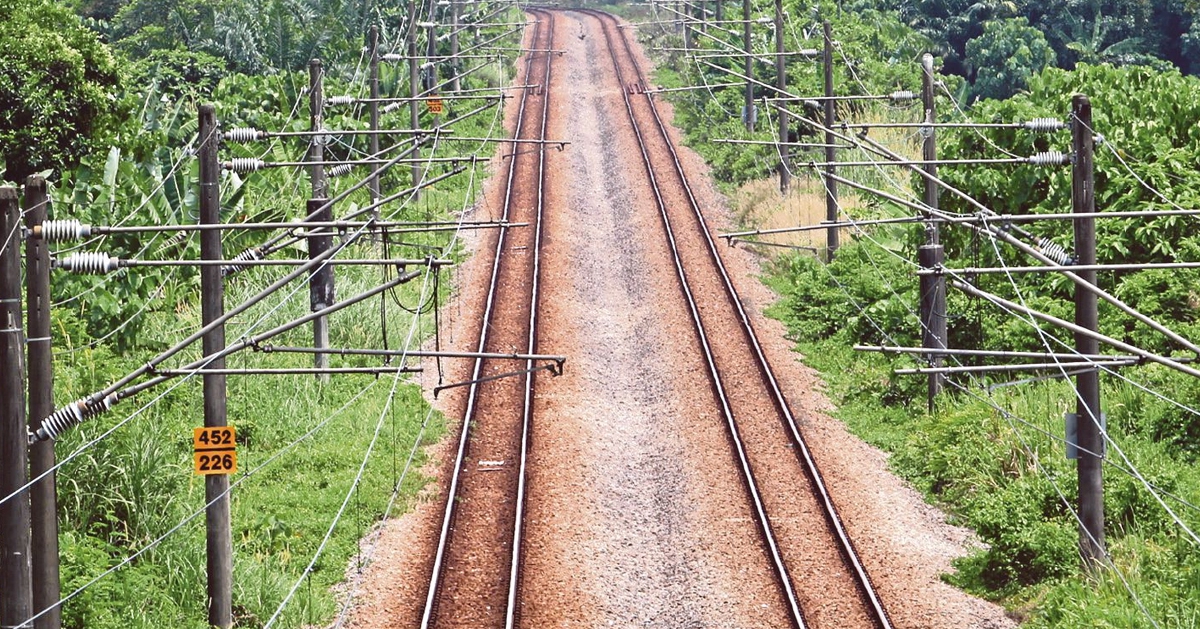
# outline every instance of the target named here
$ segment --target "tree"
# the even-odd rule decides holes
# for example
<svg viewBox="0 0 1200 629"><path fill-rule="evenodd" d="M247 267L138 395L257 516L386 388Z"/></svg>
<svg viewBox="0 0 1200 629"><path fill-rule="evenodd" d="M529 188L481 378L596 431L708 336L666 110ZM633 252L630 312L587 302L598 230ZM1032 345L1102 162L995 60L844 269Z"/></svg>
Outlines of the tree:
<svg viewBox="0 0 1200 629"><path fill-rule="evenodd" d="M1029 25L1024 17L992 21L985 24L983 34L967 43L965 60L973 73L973 95L978 98L1006 98L1026 87L1030 78L1055 63L1056 57L1042 33Z"/></svg>
<svg viewBox="0 0 1200 629"><path fill-rule="evenodd" d="M0 70L0 151L6 166L5 178L16 182L41 169L68 167L76 163L120 121L122 109L116 96L120 80L117 63L108 48L83 26L75 14L51 0L6 0L0 7Z"/></svg>

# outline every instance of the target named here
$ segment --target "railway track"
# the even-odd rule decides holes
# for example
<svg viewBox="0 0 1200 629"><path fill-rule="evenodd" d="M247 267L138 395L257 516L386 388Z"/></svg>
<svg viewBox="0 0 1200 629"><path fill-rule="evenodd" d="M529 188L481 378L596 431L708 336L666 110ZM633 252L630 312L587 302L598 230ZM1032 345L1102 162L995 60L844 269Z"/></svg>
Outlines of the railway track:
<svg viewBox="0 0 1200 629"><path fill-rule="evenodd" d="M499 378L512 368L512 363L483 359L474 363L464 416L420 627L516 627L527 462L535 380L532 361L526 362L524 374ZM478 345L479 352L536 351L546 163L544 150L521 150L515 141L508 161L502 214L505 221L528 223L527 227L504 229L498 237ZM516 140L545 140L549 113L554 21L554 13L533 8L527 12L536 19L522 82L542 87L522 92L516 122Z"/></svg>
<svg viewBox="0 0 1200 629"><path fill-rule="evenodd" d="M601 23L610 57L623 88L623 98L661 218L681 290L688 306L715 397L728 427L728 435L757 519L757 524L792 624L798 627L891 627L891 622L857 554L754 331L748 315L728 275L665 126L650 95L644 93L647 83L625 34L614 17L599 11L579 10ZM756 366L757 379L727 382L723 374L750 363ZM831 588L828 576L833 573L841 587ZM807 578L821 573L822 579Z"/></svg>

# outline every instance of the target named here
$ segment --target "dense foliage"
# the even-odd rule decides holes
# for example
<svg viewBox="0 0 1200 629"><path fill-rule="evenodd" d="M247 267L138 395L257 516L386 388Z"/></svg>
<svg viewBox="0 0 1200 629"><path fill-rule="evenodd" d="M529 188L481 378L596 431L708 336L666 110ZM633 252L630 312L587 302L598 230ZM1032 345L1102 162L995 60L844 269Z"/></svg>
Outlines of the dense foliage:
<svg viewBox="0 0 1200 629"><path fill-rule="evenodd" d="M92 32L84 28L78 16L50 0L6 0L0 7L0 107L0 156L7 168L2 178L20 182L34 172L72 165L95 148L103 146L116 123L123 117L117 89L120 79L117 60Z"/></svg>
<svg viewBox="0 0 1200 629"><path fill-rule="evenodd" d="M1196 3L1174 0L1055 0L1048 2L1025 0L921 0L900 2L896 0L861 0L857 5L895 9L907 24L930 37L939 47L938 53L944 58L946 72L966 77L978 87L979 72L988 73L991 66L977 64L972 58L971 48L982 45L977 40L1004 23L1020 19L1042 34L1060 68L1071 69L1078 63L1112 63L1118 65L1145 65L1162 68L1172 64L1187 74L1200 74L1200 65L1195 54L1200 43L1200 22L1196 21ZM1025 87L1018 81L1005 84L1002 92L974 90L973 94L982 97L1007 96ZM1040 67L1029 65L1025 74L1034 74ZM1028 40L1028 35L1020 35L1020 41Z"/></svg>

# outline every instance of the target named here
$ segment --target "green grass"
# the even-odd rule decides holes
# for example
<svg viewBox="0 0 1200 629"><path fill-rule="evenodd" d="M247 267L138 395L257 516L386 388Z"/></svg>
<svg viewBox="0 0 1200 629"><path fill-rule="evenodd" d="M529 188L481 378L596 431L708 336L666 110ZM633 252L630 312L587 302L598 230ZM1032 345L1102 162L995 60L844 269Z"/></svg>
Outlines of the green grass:
<svg viewBox="0 0 1200 629"><path fill-rule="evenodd" d="M329 586L340 581L364 531L378 521L415 442L431 443L443 432L443 420L435 413L426 426L429 410L417 386L403 379L392 393L392 376L346 375L320 385L313 376L230 376L229 381L229 419L239 430L239 473L230 480L245 479L232 492L235 557L235 605L241 626L257 626L268 618L307 566L350 489L370 443L376 440L364 475L330 543L285 614L281 626L298 626L328 618L336 608ZM202 424L200 383L193 379L170 392L159 402L64 467L60 476L65 592L73 591L128 555L146 547L204 504L204 481L191 471L191 428ZM205 627L205 550L203 517L199 517L122 569L99 582L66 607L67 626ZM332 316L333 346L381 347L378 299L372 304ZM119 421L159 392L153 391L121 404L111 415L83 425L59 444L61 457ZM308 365L310 355L260 355L245 353L230 358L229 367ZM338 290L347 296L370 287L377 278L362 269L339 269ZM267 319L270 326L307 312L307 290L302 290ZM60 390L70 385L78 395L96 385L96 375L87 370L59 377ZM425 480L412 471L404 478L398 512L405 509ZM389 312L393 348L398 345L410 315L393 306ZM114 374L137 363L108 356L106 367ZM247 274L231 293L247 292L263 280ZM306 325L279 342L308 345ZM179 312L177 323L189 328L197 323L194 310ZM416 303L415 289L407 284L398 296L401 302ZM241 319L249 322L268 305ZM229 332L230 341L238 337L236 325ZM335 357L332 364L349 364Z"/></svg>

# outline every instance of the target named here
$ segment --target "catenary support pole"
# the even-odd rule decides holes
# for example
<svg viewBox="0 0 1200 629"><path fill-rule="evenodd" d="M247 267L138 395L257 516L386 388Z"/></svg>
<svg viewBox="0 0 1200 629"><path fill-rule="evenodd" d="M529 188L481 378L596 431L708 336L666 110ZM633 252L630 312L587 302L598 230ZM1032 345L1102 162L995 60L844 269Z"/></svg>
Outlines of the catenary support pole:
<svg viewBox="0 0 1200 629"><path fill-rule="evenodd" d="M919 279L920 291L920 319L922 330L922 348L935 350L947 348L946 287L944 276L940 275L921 275ZM936 268L942 265L944 258L944 253L942 244L927 244L919 247L918 252L919 265L923 268ZM928 383L927 402L929 410L933 410L935 397L940 393L944 384L945 373L939 372L930 372ZM935 353L925 355L930 367L942 367L942 355Z"/></svg>
<svg viewBox="0 0 1200 629"><path fill-rule="evenodd" d="M694 44L692 44L691 27L692 20L697 19L694 15L695 11L692 8L691 4L683 4L684 15L683 22L683 46L685 53L689 51Z"/></svg>
<svg viewBox="0 0 1200 629"><path fill-rule="evenodd" d="M437 98L437 88L440 82L438 67L434 60L437 56L436 21L429 21L427 31L427 37L426 56L427 62L424 74L424 92L432 98ZM434 113L432 127L436 129L440 125L441 115Z"/></svg>
<svg viewBox="0 0 1200 629"><path fill-rule="evenodd" d="M414 130L419 129L419 108L420 102L417 97L420 91L419 61L417 55L417 33L416 4L415 0L408 0L407 7L407 28L406 32L407 52L409 63L409 76L410 96L411 100L409 105L410 119L410 128ZM423 178L423 169L420 163L414 162L411 168L413 189L415 188L412 198L414 202L420 198L419 183ZM420 152L418 148L411 157L420 158Z"/></svg>
<svg viewBox="0 0 1200 629"><path fill-rule="evenodd" d="M784 38L784 24L782 0L775 0L774 7L775 53L776 86L779 97L785 97L787 93L786 60ZM789 120L788 112L786 103L781 103L778 111L779 121L779 142L778 149L780 157L779 175L781 193L786 195L790 185L788 134Z"/></svg>
<svg viewBox="0 0 1200 629"><path fill-rule="evenodd" d="M368 105L370 130L377 132L369 135L369 151L372 156L378 156L380 151L379 142L380 116L380 93L379 70L380 57L379 52L379 25L371 25L368 34L368 46L370 57L370 65L369 90L371 101ZM377 204L381 196L380 191L379 168L375 166L368 186L372 204ZM372 214L378 219L379 213L377 208Z"/></svg>
<svg viewBox="0 0 1200 629"><path fill-rule="evenodd" d="M926 163L922 169L931 176L924 179L924 202L926 206L935 210L939 207L939 187L936 183L937 169L936 130L933 125L936 121L935 80L932 55L926 53L922 58L922 99L924 111L924 122L930 126L921 129L923 159ZM923 347L930 349L944 349L948 347L947 332L946 293L945 277L940 274L920 277L921 290L920 313ZM936 268L942 264L944 255L937 222L931 220L925 223L925 245L920 248L919 259L922 268ZM927 401L929 410L933 410L935 397L941 392L946 374L939 372L931 372L928 377ZM943 356L932 352L926 356L929 365L935 368L942 367ZM927 217L932 218L932 213L926 213Z"/></svg>
<svg viewBox="0 0 1200 629"><path fill-rule="evenodd" d="M451 67L452 77L450 87L450 92L457 92L461 90L461 83L459 75L460 67L460 62L457 58L460 52L459 34L459 26L461 18L461 2L464 0L450 0L451 10L450 51L450 57L455 60L451 62Z"/></svg>
<svg viewBox="0 0 1200 629"><path fill-rule="evenodd" d="M24 384L24 341L21 310L20 214L17 189L13 187L0 187L0 497L6 497L22 488L27 482L28 444ZM0 628L31 627L26 621L32 616L30 504L28 491L0 504Z"/></svg>
<svg viewBox="0 0 1200 629"><path fill-rule="evenodd" d="M823 62L824 66L824 108L825 146L824 151L827 165L825 169L826 207L826 221L836 223L839 219L839 208L837 182L832 176L836 174L836 167L832 165L836 162L835 135L833 129L836 122L836 103L834 99L833 66L833 41L830 21L826 20L823 24L824 42ZM832 261L839 244L838 227L830 227L827 231L826 261Z"/></svg>
<svg viewBox="0 0 1200 629"><path fill-rule="evenodd" d="M745 69L747 80L744 99L744 114L746 129L754 131L756 119L755 113L753 76L752 37L751 8L751 0L743 0L742 8L743 16L743 46Z"/></svg>
<svg viewBox="0 0 1200 629"><path fill-rule="evenodd" d="M324 160L323 139L320 135L313 135L310 146L310 161L316 162L311 168L312 193L306 214L311 216L313 209L326 204L328 193L328 182L324 168L320 163ZM320 59L312 59L310 63L310 106L312 130L317 132L323 128L323 109L324 105L323 86L323 69ZM314 346L319 348L328 347L329 343L328 320L323 317L313 321ZM328 354L314 354L314 366L319 369L328 368ZM324 242L325 238L309 238L308 243L311 257L322 252L313 250L314 243ZM315 220L332 221L331 209ZM315 311L316 307L316 288L310 285ZM326 279L332 284L332 268L326 267L331 273L327 276L322 275L322 279ZM322 374L317 377L323 382L328 381L328 375Z"/></svg>
<svg viewBox="0 0 1200 629"><path fill-rule="evenodd" d="M227 475L210 475L205 477L207 558L209 626L226 629L232 626L232 552L229 480ZM220 222L220 210L218 145L219 133L214 106L201 105L199 118L200 224L216 224ZM226 377L220 374L205 374L203 378L203 401L204 423L206 427L227 426L227 400ZM219 266L204 266L200 268L202 321L205 326L224 315L223 277ZM223 258L221 230L207 230L200 234L201 258L207 260L219 260ZM217 354L225 348L225 330L223 324L214 327L202 337L202 347L205 356ZM224 369L226 360L222 357L208 362L205 367L211 369Z"/></svg>
<svg viewBox="0 0 1200 629"><path fill-rule="evenodd" d="M1080 548L1085 565L1090 568L1100 565L1105 559L1105 549L1102 458L1105 446L1101 429L1102 416L1098 370L1076 376L1078 398L1076 416L1078 452L1077 468L1081 525ZM1072 137L1074 160L1072 171L1072 206L1075 213L1091 213L1095 212L1092 112L1090 101L1085 95L1075 95L1072 100ZM1084 217L1074 220L1074 232L1076 264L1091 265L1096 263L1094 218ZM1098 328L1098 299L1094 292L1075 287L1075 324L1094 333ZM1098 341L1092 336L1076 333L1076 351L1086 355L1099 353ZM1096 283L1096 271L1080 271L1079 276L1091 285Z"/></svg>
<svg viewBox="0 0 1200 629"><path fill-rule="evenodd" d="M56 477L52 470L55 464L54 443L49 441L38 441L29 445L29 478L44 477L30 487L32 542L31 550L33 605L34 611L49 610L34 621L35 629L58 629L61 625L59 556L56 487ZM28 391L28 426L35 431L43 419L54 413L51 329L50 264L48 244L44 239L29 237L26 241L26 296ZM26 227L31 229L47 220L48 203L47 184L43 177L35 175L26 180L24 203Z"/></svg>
<svg viewBox="0 0 1200 629"><path fill-rule="evenodd" d="M328 185L325 169L321 164L324 160L324 145L325 139L319 132L324 128L323 117L324 100L323 87L323 69L322 62L318 59L311 59L309 64L310 78L310 130L315 134L310 137L309 160L314 163L310 168L311 198L326 198Z"/></svg>
<svg viewBox="0 0 1200 629"><path fill-rule="evenodd" d="M723 0L713 0L714 10L714 20L719 24L724 21Z"/></svg>
<svg viewBox="0 0 1200 629"><path fill-rule="evenodd" d="M335 297L334 290L334 267L330 264L324 264L311 271L309 282L311 311L316 312L334 304ZM308 249L310 259L320 256L333 246L333 237L330 230L313 230L316 235L308 236ZM332 221L333 215L332 208L322 199L313 199L308 202L307 213L317 222ZM314 347L321 349L329 348L329 329L327 317L314 318ZM319 369L326 369L329 365L329 353L315 353L314 366ZM323 382L328 382L329 378L328 374L321 373L316 377Z"/></svg>
<svg viewBox="0 0 1200 629"><path fill-rule="evenodd" d="M924 179L924 204L930 208L938 209L940 186L936 183L937 171L936 128L933 126L936 122L935 80L932 55L927 53L922 56L922 99L924 111L924 121L928 126L921 129L922 143L922 158L925 163L921 168L930 175ZM926 245L939 244L940 238L937 221L929 221L925 227ZM926 213L927 217L932 218L932 214Z"/></svg>

